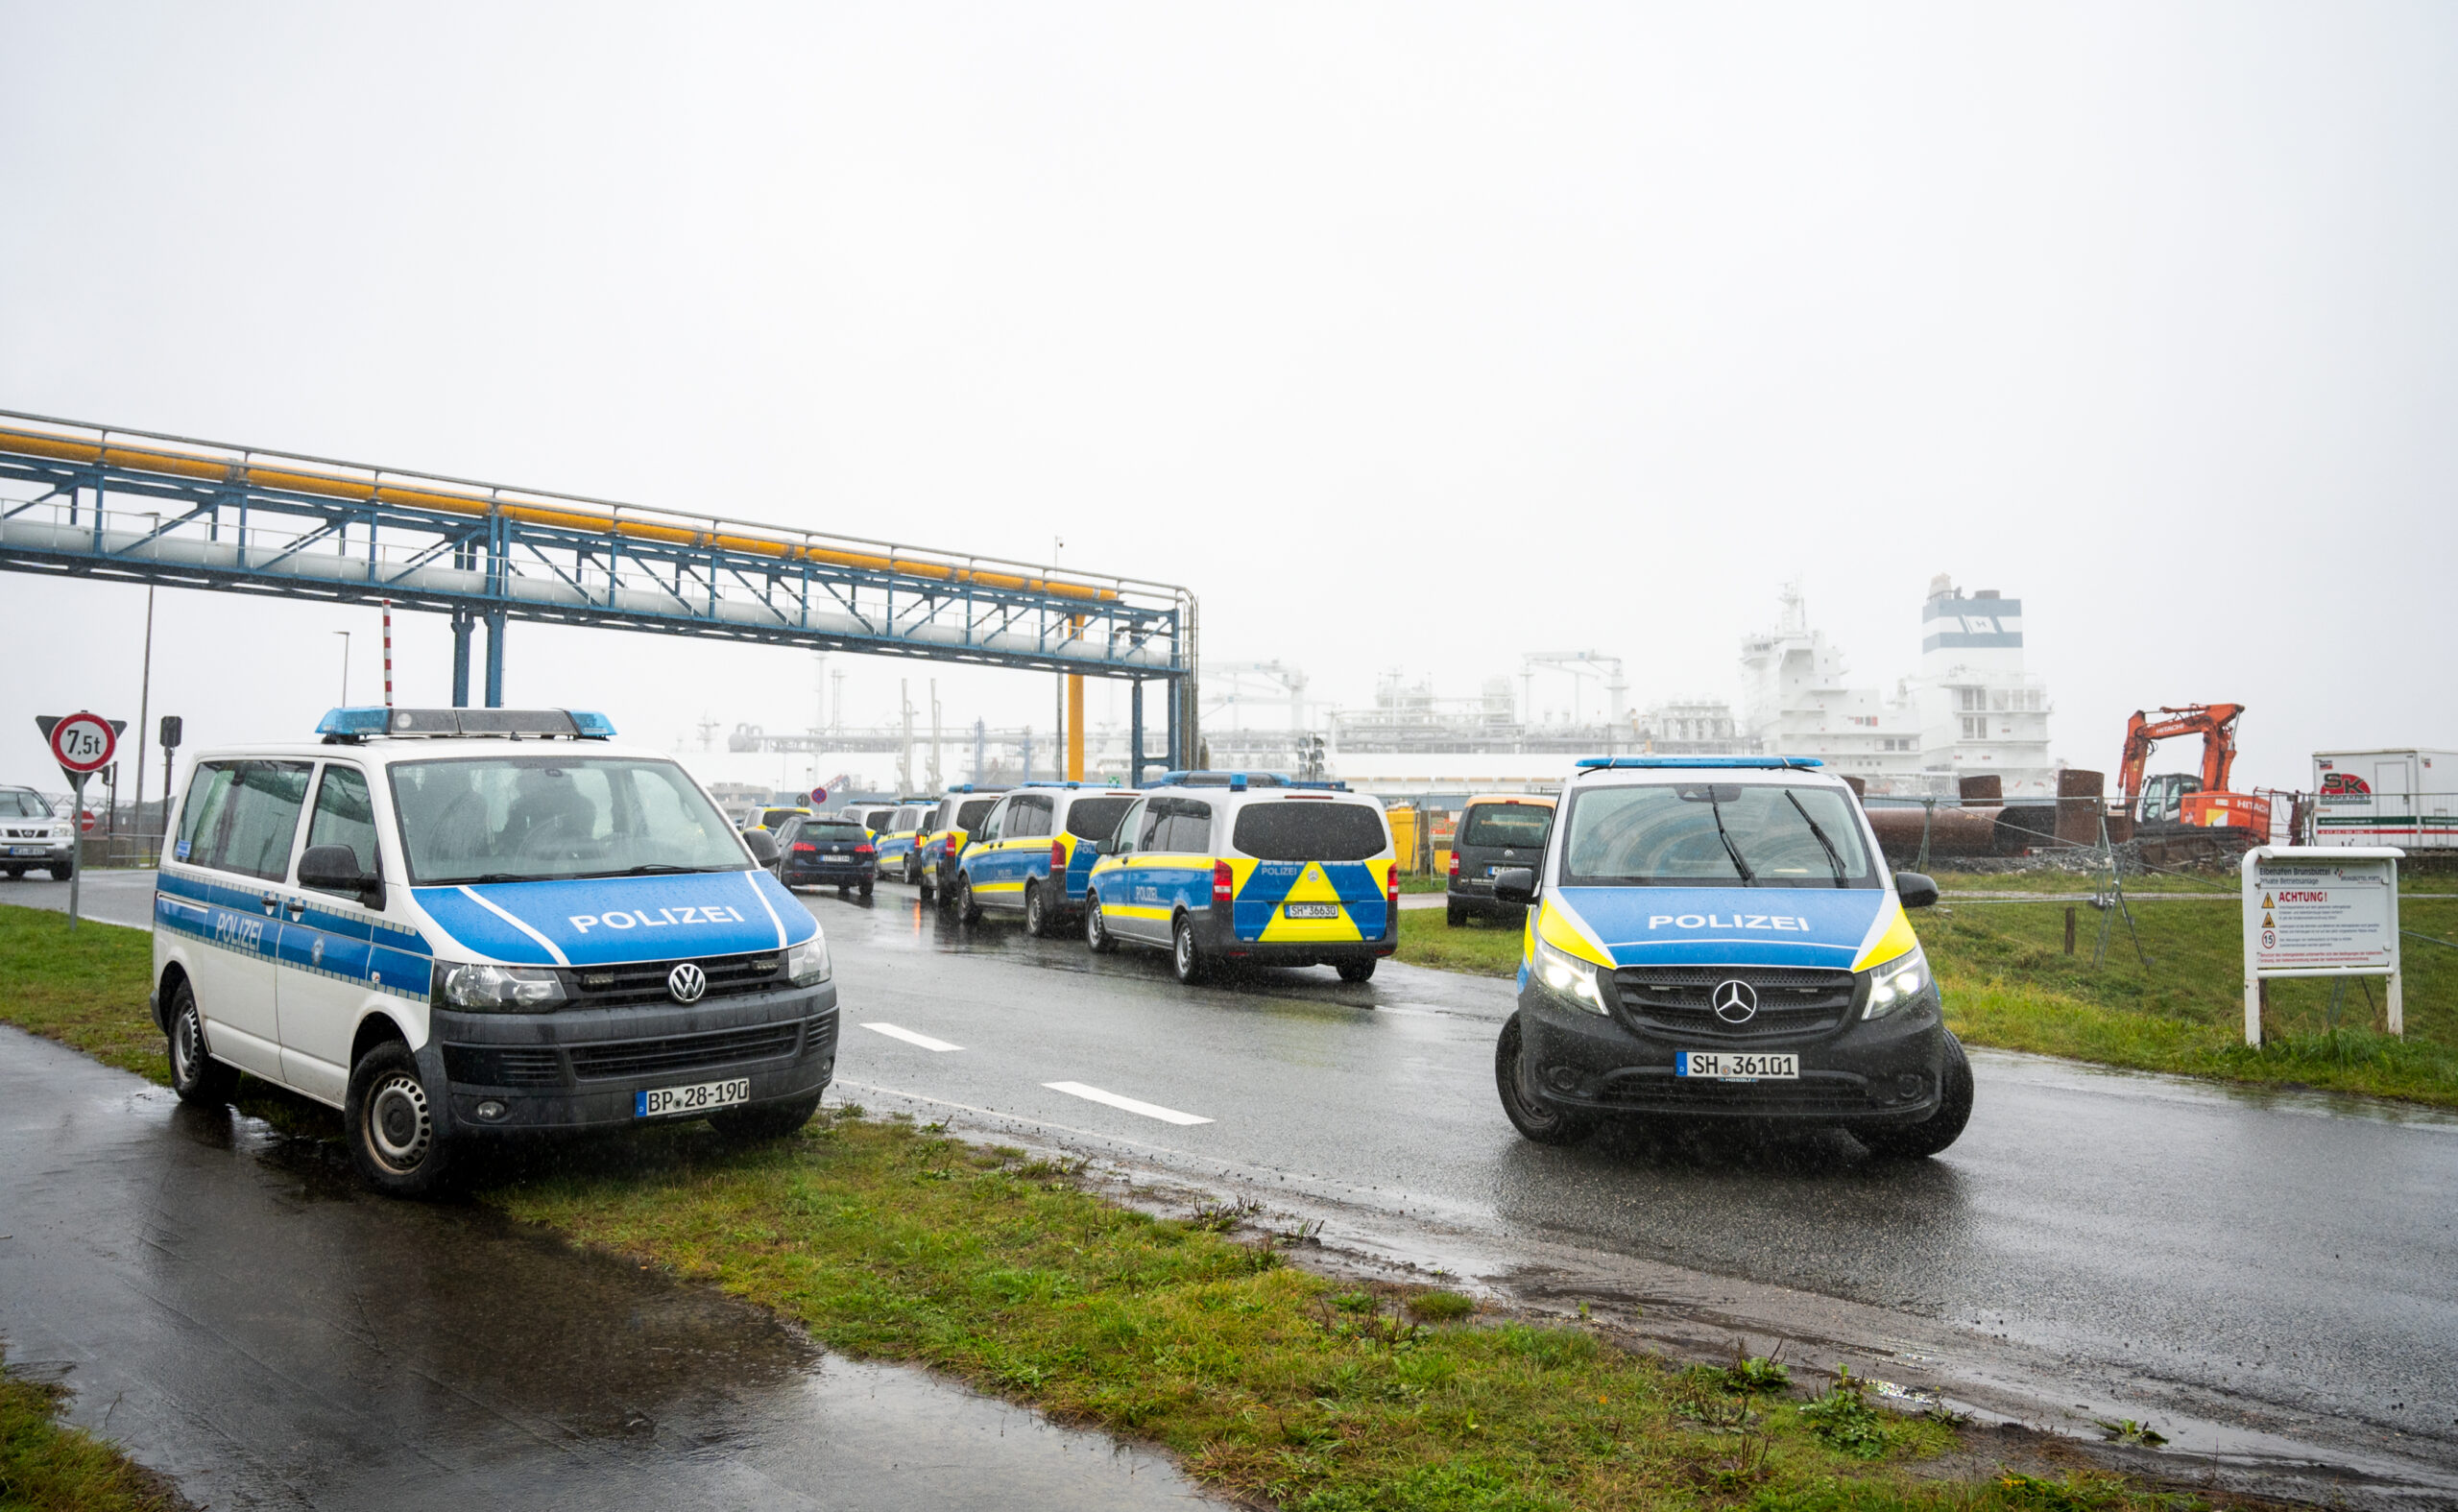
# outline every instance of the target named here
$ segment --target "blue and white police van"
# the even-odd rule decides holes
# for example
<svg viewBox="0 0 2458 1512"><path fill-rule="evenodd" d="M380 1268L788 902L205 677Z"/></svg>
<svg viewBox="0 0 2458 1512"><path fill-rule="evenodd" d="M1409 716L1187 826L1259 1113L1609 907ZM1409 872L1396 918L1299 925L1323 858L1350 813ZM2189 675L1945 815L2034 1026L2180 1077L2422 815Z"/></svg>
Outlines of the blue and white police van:
<svg viewBox="0 0 2458 1512"><path fill-rule="evenodd" d="M1027 933L1043 938L1081 912L1101 843L1110 839L1126 812L1143 794L1140 790L1070 780L1026 782L1000 799L977 824L957 860L953 887L957 914L965 924L978 922L986 908L1021 912Z"/></svg>
<svg viewBox="0 0 2458 1512"><path fill-rule="evenodd" d="M1600 757L1581 761L1563 794L1540 865L1496 872L1495 897L1528 903L1517 1010L1499 1036L1495 1073L1505 1112L1524 1137L1549 1144L1580 1140L1607 1116L1771 1120L1843 1126L1877 1154L1926 1157L1949 1146L1964 1129L1974 1100L1970 1066L1943 1020L1939 990L1905 911L1936 901L1936 883L1916 874L1891 874L1853 791L1812 759L1780 757Z"/></svg>
<svg viewBox="0 0 2458 1512"><path fill-rule="evenodd" d="M167 1038L174 1089L190 1102L226 1102L242 1070L342 1110L354 1164L374 1188L405 1196L436 1189L471 1138L700 1118L740 1138L777 1137L805 1123L832 1076L838 1022L830 956L817 921L766 869L759 836L739 835L699 783L667 756L615 746L603 716L568 710L339 708L325 716L317 742L202 751L194 757L157 877L151 1008Z"/></svg>

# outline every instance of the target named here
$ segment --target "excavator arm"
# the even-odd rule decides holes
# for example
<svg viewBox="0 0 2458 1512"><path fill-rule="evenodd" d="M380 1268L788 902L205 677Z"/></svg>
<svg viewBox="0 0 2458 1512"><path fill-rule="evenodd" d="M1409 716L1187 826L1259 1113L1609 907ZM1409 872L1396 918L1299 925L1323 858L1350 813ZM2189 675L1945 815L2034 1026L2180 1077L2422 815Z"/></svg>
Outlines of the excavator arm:
<svg viewBox="0 0 2458 1512"><path fill-rule="evenodd" d="M2203 738L2202 784L2205 792L2226 791L2236 750L2234 732L2245 706L2221 704L2208 706L2162 707L2157 712L2169 717L2153 721L2145 711L2135 710L2129 722L2120 772L2120 790L2130 802L2140 795L2148 759L2158 741L2197 733Z"/></svg>

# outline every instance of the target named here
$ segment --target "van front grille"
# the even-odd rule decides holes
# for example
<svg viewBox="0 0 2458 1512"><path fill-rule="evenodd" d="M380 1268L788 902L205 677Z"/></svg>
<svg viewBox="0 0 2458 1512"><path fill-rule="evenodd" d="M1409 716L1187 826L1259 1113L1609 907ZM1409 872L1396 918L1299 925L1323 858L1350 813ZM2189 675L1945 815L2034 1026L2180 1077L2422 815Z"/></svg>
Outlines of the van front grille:
<svg viewBox="0 0 2458 1512"><path fill-rule="evenodd" d="M1834 969L1680 967L1625 967L1613 974L1622 1009L1635 1026L1732 1039L1811 1034L1838 1028L1853 1006L1857 984L1853 972ZM1755 1011L1737 1023L1718 1015L1715 1008L1718 994L1728 981L1740 983L1755 1000Z"/></svg>
<svg viewBox="0 0 2458 1512"><path fill-rule="evenodd" d="M575 1075L582 1079L612 1079L717 1067L791 1056L800 1045L803 1029L802 1020L789 1021L748 1029L573 1046L570 1052Z"/></svg>
<svg viewBox="0 0 2458 1512"><path fill-rule="evenodd" d="M594 1008L674 1001L667 978L680 960L660 961L564 969L562 973L567 991L572 995L571 1006ZM785 985L782 977L783 952L770 952L695 959L707 976L703 1000L772 991Z"/></svg>

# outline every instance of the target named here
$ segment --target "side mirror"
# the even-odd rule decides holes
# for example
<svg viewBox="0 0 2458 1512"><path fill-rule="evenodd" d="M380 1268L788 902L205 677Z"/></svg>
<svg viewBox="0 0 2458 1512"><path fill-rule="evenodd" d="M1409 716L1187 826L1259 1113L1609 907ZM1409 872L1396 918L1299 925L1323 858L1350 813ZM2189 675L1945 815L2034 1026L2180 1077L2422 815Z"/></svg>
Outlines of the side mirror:
<svg viewBox="0 0 2458 1512"><path fill-rule="evenodd" d="M1938 901L1940 894L1938 885L1932 877L1918 873L1896 873L1895 887L1901 903L1906 909L1930 907Z"/></svg>
<svg viewBox="0 0 2458 1512"><path fill-rule="evenodd" d="M326 845L311 847L301 854L298 868L298 880L301 888L358 897L368 907L382 908L384 901L384 884L379 876L363 871L354 851L345 845Z"/></svg>
<svg viewBox="0 0 2458 1512"><path fill-rule="evenodd" d="M775 838L768 830L755 829L743 833L744 841L755 860L763 868L771 868L777 864L781 853Z"/></svg>
<svg viewBox="0 0 2458 1512"><path fill-rule="evenodd" d="M1498 901L1525 904L1532 902L1537 889L1536 877L1533 869L1523 867L1509 867L1497 870L1492 876L1493 894Z"/></svg>

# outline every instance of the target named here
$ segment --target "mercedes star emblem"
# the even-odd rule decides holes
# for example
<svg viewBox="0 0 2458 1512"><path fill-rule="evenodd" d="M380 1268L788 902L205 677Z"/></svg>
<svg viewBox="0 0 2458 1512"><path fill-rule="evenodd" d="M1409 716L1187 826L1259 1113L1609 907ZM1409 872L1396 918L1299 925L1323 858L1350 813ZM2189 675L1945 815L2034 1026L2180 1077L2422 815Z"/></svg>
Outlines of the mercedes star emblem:
<svg viewBox="0 0 2458 1512"><path fill-rule="evenodd" d="M674 967L669 972L668 983L670 994L679 1003L692 1003L702 997L707 988L707 979L704 970L695 963L684 962Z"/></svg>
<svg viewBox="0 0 2458 1512"><path fill-rule="evenodd" d="M1727 1023L1736 1024L1747 1022L1754 1016L1758 1006L1755 992L1747 982L1728 978L1716 988L1711 999L1711 1006L1717 1017Z"/></svg>

